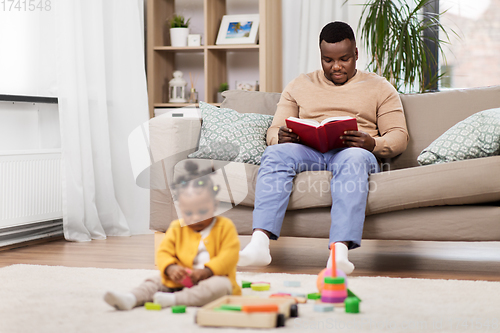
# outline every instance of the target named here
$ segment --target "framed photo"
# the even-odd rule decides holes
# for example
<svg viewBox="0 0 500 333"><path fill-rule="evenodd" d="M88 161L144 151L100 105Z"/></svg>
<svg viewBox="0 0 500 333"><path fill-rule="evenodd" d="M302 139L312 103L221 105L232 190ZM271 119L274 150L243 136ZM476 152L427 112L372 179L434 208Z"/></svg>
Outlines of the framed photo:
<svg viewBox="0 0 500 333"><path fill-rule="evenodd" d="M258 81L236 81L235 88L236 90L251 91L257 91L259 90Z"/></svg>
<svg viewBox="0 0 500 333"><path fill-rule="evenodd" d="M242 15L224 15L222 19L217 38L216 45L231 44L256 44L258 39L259 19L259 14L246 14Z"/></svg>

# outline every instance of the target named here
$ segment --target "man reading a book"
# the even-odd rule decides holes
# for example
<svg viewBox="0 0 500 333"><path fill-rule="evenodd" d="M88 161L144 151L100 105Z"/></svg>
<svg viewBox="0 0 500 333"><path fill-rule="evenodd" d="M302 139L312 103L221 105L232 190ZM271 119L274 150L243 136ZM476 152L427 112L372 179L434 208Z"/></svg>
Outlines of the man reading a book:
<svg viewBox="0 0 500 333"><path fill-rule="evenodd" d="M238 265L243 266L251 265L262 266L270 263L269 239L275 239L279 237L294 178L299 172L326 170L332 173L330 188L332 200L329 246L335 246L336 267L349 275L355 267L348 259L347 251L360 246L364 222L368 190L369 174L379 172L378 158L388 158L398 155L406 149L409 138L402 106L398 93L386 79L375 74L355 69L358 55L354 33L350 26L342 22L331 22L323 28L319 37L322 69L308 74L302 74L287 85L282 94L272 124L267 133L268 146L263 154L257 180L253 218L253 233L250 243L241 251ZM285 120L290 117L320 121L333 116L348 116L356 118L358 131L347 131L340 137L345 146L322 153L302 143L299 136L286 126ZM326 266L331 266L331 257Z"/></svg>

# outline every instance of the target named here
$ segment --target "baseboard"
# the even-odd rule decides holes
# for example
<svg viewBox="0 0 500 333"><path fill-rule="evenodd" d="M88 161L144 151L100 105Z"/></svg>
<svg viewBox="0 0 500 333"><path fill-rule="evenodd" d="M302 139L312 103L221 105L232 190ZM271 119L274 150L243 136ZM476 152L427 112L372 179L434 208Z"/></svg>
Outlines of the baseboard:
<svg viewBox="0 0 500 333"><path fill-rule="evenodd" d="M9 245L3 246L0 247L0 252L18 248L41 244L51 242L53 241L64 240L64 236L60 235L55 236L43 238L44 239L39 239L27 241Z"/></svg>

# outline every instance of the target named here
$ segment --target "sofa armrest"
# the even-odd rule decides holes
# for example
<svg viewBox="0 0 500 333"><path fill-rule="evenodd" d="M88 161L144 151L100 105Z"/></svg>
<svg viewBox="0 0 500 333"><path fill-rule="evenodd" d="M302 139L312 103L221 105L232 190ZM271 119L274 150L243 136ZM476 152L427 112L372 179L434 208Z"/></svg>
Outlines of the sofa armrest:
<svg viewBox="0 0 500 333"><path fill-rule="evenodd" d="M163 232L167 229L171 221L177 218L177 216L169 186L174 182L174 168L177 163L187 158L188 155L196 150L198 146L201 129L201 119L197 118L179 118L164 116L152 118L149 122L149 134L151 165L150 172L150 186L151 190L150 197L150 229Z"/></svg>
<svg viewBox="0 0 500 333"><path fill-rule="evenodd" d="M180 161L186 159L188 155L196 150L198 146L201 129L201 120L197 118L180 118L161 116L150 120L149 125L150 147L152 163L161 165L169 184L173 183L174 166Z"/></svg>

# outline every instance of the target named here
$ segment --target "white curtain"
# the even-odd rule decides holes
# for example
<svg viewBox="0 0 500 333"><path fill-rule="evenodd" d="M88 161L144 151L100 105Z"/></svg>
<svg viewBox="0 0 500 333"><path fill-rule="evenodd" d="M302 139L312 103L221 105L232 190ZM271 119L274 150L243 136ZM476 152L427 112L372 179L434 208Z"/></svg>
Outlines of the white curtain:
<svg viewBox="0 0 500 333"><path fill-rule="evenodd" d="M350 0L346 3L345 0L287 0L282 3L283 9L283 81L285 86L301 73L307 73L321 68L319 45L319 35L321 30L327 23L338 20L348 23L353 29L356 32L361 13L365 0ZM357 45L360 53L360 57L356 66L362 69L366 67L366 58L361 43L358 41Z"/></svg>
<svg viewBox="0 0 500 333"><path fill-rule="evenodd" d="M56 11L57 79L63 154L63 220L65 239L73 241L88 241L92 239L103 239L107 236L122 236L147 232L149 217L149 191L136 187L131 169L127 146L128 135L135 128L148 119L148 111L144 55L143 0L56 0L54 7Z"/></svg>
<svg viewBox="0 0 500 333"><path fill-rule="evenodd" d="M347 4L343 5L345 0L302 0L301 6L301 10L299 44L299 73L306 73L314 71L321 68L319 45L319 36L322 28L328 23L336 20L347 21Z"/></svg>

